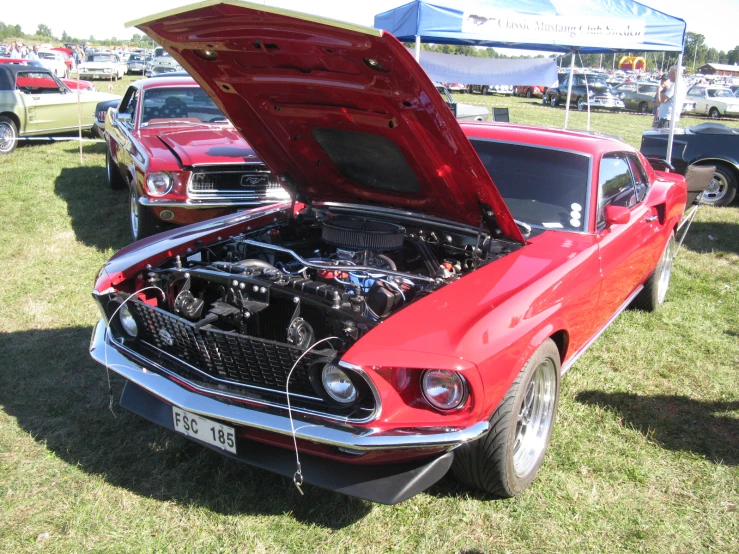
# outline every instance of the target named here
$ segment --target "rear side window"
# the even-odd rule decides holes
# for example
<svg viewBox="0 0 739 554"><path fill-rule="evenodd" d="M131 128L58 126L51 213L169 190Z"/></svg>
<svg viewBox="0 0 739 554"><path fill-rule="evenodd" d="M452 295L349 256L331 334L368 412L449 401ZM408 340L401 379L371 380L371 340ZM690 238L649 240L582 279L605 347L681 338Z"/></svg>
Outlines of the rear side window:
<svg viewBox="0 0 739 554"><path fill-rule="evenodd" d="M606 156L601 159L599 175L599 201L598 220L599 224L605 220L605 207L609 205L632 208L637 202L637 195L629 163L626 158L619 156Z"/></svg>
<svg viewBox="0 0 739 554"><path fill-rule="evenodd" d="M61 85L55 80L51 74L47 73L28 71L30 72L19 72L16 77L16 88L21 91L31 94L52 93L58 93Z"/></svg>

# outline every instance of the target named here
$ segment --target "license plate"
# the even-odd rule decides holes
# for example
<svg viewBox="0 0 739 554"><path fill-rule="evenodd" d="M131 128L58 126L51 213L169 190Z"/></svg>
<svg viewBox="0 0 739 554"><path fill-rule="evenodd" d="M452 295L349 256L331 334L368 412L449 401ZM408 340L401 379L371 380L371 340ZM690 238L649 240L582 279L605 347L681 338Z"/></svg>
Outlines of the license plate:
<svg viewBox="0 0 739 554"><path fill-rule="evenodd" d="M174 429L178 432L201 441L232 453L236 454L235 430L233 428L173 406L173 413Z"/></svg>

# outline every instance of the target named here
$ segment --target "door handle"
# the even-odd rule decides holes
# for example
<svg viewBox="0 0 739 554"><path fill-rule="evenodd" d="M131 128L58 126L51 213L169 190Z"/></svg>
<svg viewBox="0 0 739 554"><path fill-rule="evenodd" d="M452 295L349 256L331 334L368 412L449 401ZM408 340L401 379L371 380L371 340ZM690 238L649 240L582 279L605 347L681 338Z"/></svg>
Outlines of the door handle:
<svg viewBox="0 0 739 554"><path fill-rule="evenodd" d="M658 219L658 216L654 215L650 216L647 216L645 219L646 222L652 222Z"/></svg>

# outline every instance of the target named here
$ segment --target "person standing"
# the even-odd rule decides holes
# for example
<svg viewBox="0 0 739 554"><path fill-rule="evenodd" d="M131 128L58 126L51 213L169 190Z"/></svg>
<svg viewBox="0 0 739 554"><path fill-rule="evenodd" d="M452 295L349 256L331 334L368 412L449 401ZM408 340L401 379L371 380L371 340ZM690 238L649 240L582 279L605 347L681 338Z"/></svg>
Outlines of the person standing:
<svg viewBox="0 0 739 554"><path fill-rule="evenodd" d="M22 57L20 50L16 42L11 42L10 49L8 55L9 58L16 59L21 59Z"/></svg>
<svg viewBox="0 0 739 554"><path fill-rule="evenodd" d="M675 105L682 106L682 96L676 85L677 70L677 66L673 66L669 68L668 77L668 81L665 83L667 87L660 86L657 93L657 100L659 104L657 115L657 128L669 128L673 110ZM676 122L680 115L680 111L677 111Z"/></svg>
<svg viewBox="0 0 739 554"><path fill-rule="evenodd" d="M38 44L34 44L33 48L29 52L27 56L26 55L26 59L39 61L38 51L39 53L39 48Z"/></svg>

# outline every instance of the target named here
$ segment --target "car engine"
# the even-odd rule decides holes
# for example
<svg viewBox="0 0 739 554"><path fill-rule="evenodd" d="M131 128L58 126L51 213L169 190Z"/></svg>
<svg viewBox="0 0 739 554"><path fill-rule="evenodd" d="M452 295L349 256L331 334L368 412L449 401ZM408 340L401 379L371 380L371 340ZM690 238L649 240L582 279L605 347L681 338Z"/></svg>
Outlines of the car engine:
<svg viewBox="0 0 739 554"><path fill-rule="evenodd" d="M165 290L166 306L157 306L194 324L195 329L215 329L289 344L304 350L325 337L339 337L340 344L333 347L343 351L384 319L423 297L515 248L511 243L490 239L487 234L467 229L453 231L447 226L438 228L396 223L385 219L339 215L314 210L289 221L233 237L202 249L184 258L176 257L163 266L149 270L144 283Z"/></svg>

